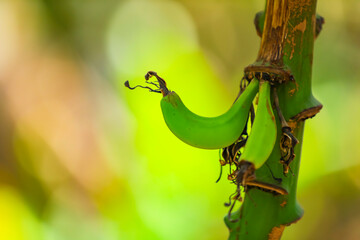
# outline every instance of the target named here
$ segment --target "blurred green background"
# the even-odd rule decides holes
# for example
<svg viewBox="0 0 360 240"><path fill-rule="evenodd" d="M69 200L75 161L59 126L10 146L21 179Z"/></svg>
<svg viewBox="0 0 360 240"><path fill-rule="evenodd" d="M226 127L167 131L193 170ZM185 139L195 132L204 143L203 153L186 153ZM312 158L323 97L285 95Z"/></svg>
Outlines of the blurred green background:
<svg viewBox="0 0 360 240"><path fill-rule="evenodd" d="M170 89L177 91L190 109L201 115L214 116L223 113L236 97L243 68L255 60L260 42L253 25L254 14L263 9L265 0L244 1L140 0L0 0L0 239L19 240L177 239L226 239L228 234L223 219L227 211L223 204L236 187L224 179L215 185L219 172L218 152L196 149L186 145L172 135L162 119L159 104L161 96L144 90L130 91L122 86L126 79L133 85L143 83L145 73L149 70L157 71L167 82ZM315 118L307 121L299 180L298 199L306 211L303 219L285 230L283 239L360 239L360 126L360 81L360 0L330 0L318 2L318 11L325 19L326 23L315 45L313 72L313 93L325 106Z"/></svg>

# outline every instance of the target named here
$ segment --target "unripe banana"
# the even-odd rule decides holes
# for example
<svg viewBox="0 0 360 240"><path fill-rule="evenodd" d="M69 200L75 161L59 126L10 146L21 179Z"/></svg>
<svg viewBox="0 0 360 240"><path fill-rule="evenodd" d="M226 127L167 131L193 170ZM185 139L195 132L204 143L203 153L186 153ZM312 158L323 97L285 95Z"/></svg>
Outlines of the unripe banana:
<svg viewBox="0 0 360 240"><path fill-rule="evenodd" d="M270 155L274 147L276 139L277 132L277 128L275 119L270 98L270 91L271 87L268 81L261 81L259 89L259 98L257 110L255 115L255 119L243 153L240 158L240 162L243 160L253 163L256 170L263 165Z"/></svg>
<svg viewBox="0 0 360 240"><path fill-rule="evenodd" d="M250 107L255 96L258 91L259 83L258 79L253 79L245 90L227 112L219 116L210 118L197 115L190 111L183 103L179 96L174 92L170 92L161 99L161 107L164 119L170 130L181 140L186 143L195 147L206 149L219 149L229 146L237 140L241 134L248 119Z"/></svg>

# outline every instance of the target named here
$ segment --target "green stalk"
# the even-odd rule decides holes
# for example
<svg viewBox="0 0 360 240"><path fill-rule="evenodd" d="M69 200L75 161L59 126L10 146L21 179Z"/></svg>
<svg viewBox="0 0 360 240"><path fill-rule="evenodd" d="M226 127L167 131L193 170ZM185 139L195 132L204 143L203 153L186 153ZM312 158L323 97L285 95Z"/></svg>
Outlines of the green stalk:
<svg viewBox="0 0 360 240"><path fill-rule="evenodd" d="M282 134L278 134L275 148L266 163L255 172L257 180L280 186L288 191L288 195L277 195L254 188L247 191L244 201L240 209L230 217L238 222L231 222L225 216L225 221L230 231L229 239L252 239L256 240L267 239L280 239L285 227L299 220L303 216L303 211L296 199L297 182L300 163L300 158L304 127L304 120L313 117L323 106L313 97L311 89L311 79L313 52L316 28L316 0L267 0L265 14L258 14L255 23L257 27L258 34L262 36L261 46L256 62L250 66L261 67L270 67L284 70L291 73L295 81L291 81L278 85L277 90L281 110L286 120L291 127L294 135L299 141L295 148L296 157L290 165L293 172L284 176L282 165L279 161L281 157L279 142ZM281 133L281 122L277 116L278 133ZM272 177L271 170L274 177L282 179L281 185Z"/></svg>

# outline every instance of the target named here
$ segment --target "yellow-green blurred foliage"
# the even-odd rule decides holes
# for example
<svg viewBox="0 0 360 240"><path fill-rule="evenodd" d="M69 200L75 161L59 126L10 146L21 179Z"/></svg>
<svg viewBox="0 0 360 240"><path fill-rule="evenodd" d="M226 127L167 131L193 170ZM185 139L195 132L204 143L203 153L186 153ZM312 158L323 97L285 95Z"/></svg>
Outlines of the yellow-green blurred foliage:
<svg viewBox="0 0 360 240"><path fill-rule="evenodd" d="M175 239L225 239L228 232L222 220L227 211L223 204L235 187L224 179L215 185L219 172L218 152L195 149L182 143L170 133L162 119L159 104L161 96L144 90L130 91L122 86L126 79L133 85L143 83L143 76L149 70L157 71L167 81L169 88L179 93L189 108L201 115L214 116L226 111L236 96L243 68L255 60L260 41L255 32L253 21L255 13L263 9L264 1L126 0L0 0L0 239L22 240ZM306 211L303 219L285 230L284 239L360 239L360 126L360 80L360 2L355 0L319 1L318 11L326 20L323 31L316 42L313 69L313 92L324 106L320 114L306 123L299 183L298 199Z"/></svg>

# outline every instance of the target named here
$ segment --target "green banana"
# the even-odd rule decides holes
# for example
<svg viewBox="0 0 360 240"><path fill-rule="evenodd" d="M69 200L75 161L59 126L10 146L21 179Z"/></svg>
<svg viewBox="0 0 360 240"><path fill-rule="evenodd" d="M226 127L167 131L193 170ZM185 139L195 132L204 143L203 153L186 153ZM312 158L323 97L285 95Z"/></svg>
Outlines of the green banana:
<svg viewBox="0 0 360 240"><path fill-rule="evenodd" d="M227 112L219 116L210 118L197 115L190 111L183 103L179 96L174 92L170 92L161 99L161 107L164 119L169 128L179 139L188 144L198 148L209 149L219 149L229 146L237 140L241 134L248 119L249 112L253 99L258 91L259 81L254 79Z"/></svg>
<svg viewBox="0 0 360 240"><path fill-rule="evenodd" d="M275 118L273 111L271 102L270 97L271 92L270 91L271 87L269 82L265 81L261 81L259 89L259 98L257 110L255 116L255 120L245 146L244 151L240 158L240 162L243 161L247 161L253 163L256 170L263 165L270 155L274 147L276 141L277 129Z"/></svg>

